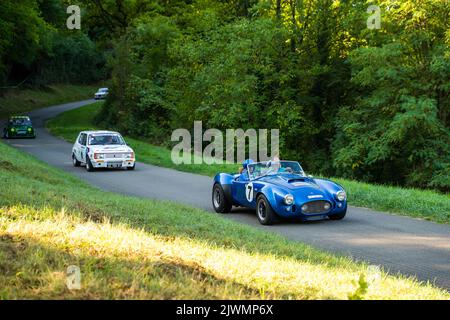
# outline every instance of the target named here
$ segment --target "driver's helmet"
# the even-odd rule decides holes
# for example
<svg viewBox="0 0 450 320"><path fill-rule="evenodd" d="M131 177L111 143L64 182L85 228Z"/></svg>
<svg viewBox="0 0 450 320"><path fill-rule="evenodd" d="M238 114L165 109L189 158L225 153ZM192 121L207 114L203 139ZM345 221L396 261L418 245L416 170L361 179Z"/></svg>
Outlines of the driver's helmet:
<svg viewBox="0 0 450 320"><path fill-rule="evenodd" d="M251 159L247 159L242 163L242 167L245 169L247 169L249 164L253 164L255 162Z"/></svg>

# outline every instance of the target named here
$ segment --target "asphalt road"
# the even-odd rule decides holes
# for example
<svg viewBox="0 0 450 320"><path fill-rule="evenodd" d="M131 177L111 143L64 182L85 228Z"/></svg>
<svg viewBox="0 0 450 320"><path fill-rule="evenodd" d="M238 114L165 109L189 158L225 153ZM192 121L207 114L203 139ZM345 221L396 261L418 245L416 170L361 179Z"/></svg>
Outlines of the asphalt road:
<svg viewBox="0 0 450 320"><path fill-rule="evenodd" d="M280 234L290 239L304 242L325 250L350 256L356 260L363 260L373 264L383 266L388 272L416 276L419 280L430 281L450 291L450 226L378 212L362 208L350 207L346 218L341 221L326 221L303 223L284 223L267 227L259 224L254 213L239 209L225 216L235 221ZM53 117L62 112L91 103L93 99L42 109L29 113L37 130L38 137L34 140L5 140L8 144L31 154L55 167L62 169L102 189L129 195L147 198L170 200L212 211L211 198L212 178L144 164L138 163L135 171L102 171L91 173L86 172L84 168L74 168L70 159L72 145L49 134L44 127L45 120Z"/></svg>

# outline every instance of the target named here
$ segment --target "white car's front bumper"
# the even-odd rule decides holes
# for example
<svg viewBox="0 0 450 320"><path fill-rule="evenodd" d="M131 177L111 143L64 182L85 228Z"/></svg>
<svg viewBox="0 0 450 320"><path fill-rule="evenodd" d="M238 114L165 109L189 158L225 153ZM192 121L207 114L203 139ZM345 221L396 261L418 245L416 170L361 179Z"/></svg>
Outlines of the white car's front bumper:
<svg viewBox="0 0 450 320"><path fill-rule="evenodd" d="M133 167L135 163L135 159L120 159L114 158L116 159L99 159L91 160L92 166L95 168L122 168Z"/></svg>

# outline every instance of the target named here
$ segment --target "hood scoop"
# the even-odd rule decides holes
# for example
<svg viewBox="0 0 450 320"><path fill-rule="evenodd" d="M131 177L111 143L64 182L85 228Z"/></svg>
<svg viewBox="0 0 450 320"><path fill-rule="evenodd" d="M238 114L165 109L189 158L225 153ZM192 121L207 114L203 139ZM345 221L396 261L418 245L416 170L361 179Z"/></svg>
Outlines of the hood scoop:
<svg viewBox="0 0 450 320"><path fill-rule="evenodd" d="M307 186L311 186L311 183L307 182L303 180L291 180L293 181L289 181L289 184L296 187Z"/></svg>

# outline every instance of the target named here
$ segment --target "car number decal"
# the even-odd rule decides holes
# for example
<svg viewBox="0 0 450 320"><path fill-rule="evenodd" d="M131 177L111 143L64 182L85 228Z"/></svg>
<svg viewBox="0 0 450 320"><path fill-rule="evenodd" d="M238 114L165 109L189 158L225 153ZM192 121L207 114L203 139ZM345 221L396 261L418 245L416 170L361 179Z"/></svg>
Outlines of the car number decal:
<svg viewBox="0 0 450 320"><path fill-rule="evenodd" d="M247 198L248 202L252 202L253 198L253 194L254 192L253 187L253 183L251 182L247 184L245 188L246 200Z"/></svg>

